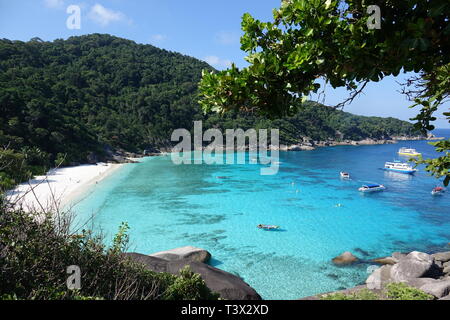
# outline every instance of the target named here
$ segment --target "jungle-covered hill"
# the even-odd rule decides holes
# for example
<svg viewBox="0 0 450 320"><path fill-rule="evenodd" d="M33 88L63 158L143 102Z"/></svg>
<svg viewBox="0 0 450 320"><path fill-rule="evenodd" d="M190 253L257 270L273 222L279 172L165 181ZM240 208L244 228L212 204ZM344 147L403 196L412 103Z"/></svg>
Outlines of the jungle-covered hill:
<svg viewBox="0 0 450 320"><path fill-rule="evenodd" d="M197 101L197 87L203 69L214 69L204 62L188 56L105 34L91 34L47 43L36 37L26 42L0 39L0 147L0 184L8 183L8 172L2 172L2 163L7 163L11 171L26 167L29 173L37 173L64 159L66 163L74 161L85 162L90 151L100 154L107 148L119 148L133 152L170 146L170 137L173 130L179 128L192 129L194 120L204 120L204 130L209 127L226 128L280 128L282 143L297 143L304 135L316 140L335 138L358 140L366 138L379 138L395 135L413 135L413 127L410 123L391 118L365 117L357 116L310 102L303 105L294 117L271 120L247 114L229 114L223 117L216 114L203 115Z"/></svg>

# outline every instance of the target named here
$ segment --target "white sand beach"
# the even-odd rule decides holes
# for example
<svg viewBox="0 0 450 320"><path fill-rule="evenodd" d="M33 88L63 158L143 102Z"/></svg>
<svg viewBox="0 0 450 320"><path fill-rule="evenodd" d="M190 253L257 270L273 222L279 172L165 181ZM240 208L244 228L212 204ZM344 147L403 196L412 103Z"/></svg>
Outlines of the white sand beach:
<svg viewBox="0 0 450 320"><path fill-rule="evenodd" d="M8 199L19 207L21 206L26 212L43 212L58 209L71 205L74 200L85 192L91 186L97 183L124 165L122 164L113 164L99 163L95 165L84 165L54 169L50 170L46 176L37 176L33 179L27 182L21 184L7 193Z"/></svg>

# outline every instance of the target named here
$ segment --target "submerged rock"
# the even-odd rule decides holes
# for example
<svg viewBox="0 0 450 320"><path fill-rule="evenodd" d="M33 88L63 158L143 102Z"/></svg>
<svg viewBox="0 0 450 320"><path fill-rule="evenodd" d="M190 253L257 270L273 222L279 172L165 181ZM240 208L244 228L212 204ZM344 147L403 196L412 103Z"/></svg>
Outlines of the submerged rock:
<svg viewBox="0 0 450 320"><path fill-rule="evenodd" d="M372 262L378 263L384 265L393 265L397 263L398 261L398 260L392 257L384 257L380 258L372 259Z"/></svg>
<svg viewBox="0 0 450 320"><path fill-rule="evenodd" d="M350 252L347 251L336 257L332 259L332 262L337 265L347 265L352 264L358 261L359 259Z"/></svg>
<svg viewBox="0 0 450 320"><path fill-rule="evenodd" d="M176 261L183 260L191 262L207 262L211 259L211 254L206 250L199 248L191 246L182 247L170 250L154 253L149 255L151 256L163 259L169 261Z"/></svg>
<svg viewBox="0 0 450 320"><path fill-rule="evenodd" d="M156 257L135 253L124 253L124 255L139 263L145 264L146 269L157 272L166 272L177 275L184 266L189 265L192 271L200 274L203 279L210 290L214 292L219 293L221 298L229 300L261 300L261 296L251 287L240 278L232 274L200 262L180 260L181 261L169 261Z"/></svg>

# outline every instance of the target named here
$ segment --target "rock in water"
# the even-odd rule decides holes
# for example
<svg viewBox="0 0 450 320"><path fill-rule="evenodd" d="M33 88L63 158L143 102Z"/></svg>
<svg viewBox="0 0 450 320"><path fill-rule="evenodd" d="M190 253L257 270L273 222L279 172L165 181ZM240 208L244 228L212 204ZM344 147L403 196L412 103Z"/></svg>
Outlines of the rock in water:
<svg viewBox="0 0 450 320"><path fill-rule="evenodd" d="M207 262L211 259L211 254L206 250L199 248L191 246L182 247L170 250L154 253L149 256L151 256L163 259L169 261L178 261L183 260L191 262Z"/></svg>
<svg viewBox="0 0 450 320"><path fill-rule="evenodd" d="M251 287L240 278L232 274L200 262L193 262L181 260L179 261L168 261L156 257L135 253L124 253L124 255L139 263L142 263L149 270L157 272L166 272L177 275L184 266L189 265L192 271L196 273L199 273L209 289L214 292L219 293L221 298L229 300L261 300L261 296Z"/></svg>
<svg viewBox="0 0 450 320"><path fill-rule="evenodd" d="M399 282L406 281L410 279L424 277L434 277L436 272L438 268L435 263L433 257L425 253L414 251L403 258L396 264L392 268L391 272L391 276L394 282Z"/></svg>
<svg viewBox="0 0 450 320"><path fill-rule="evenodd" d="M348 265L354 263L358 261L358 258L353 255L352 253L347 251L336 257L332 259L332 262L337 265Z"/></svg>
<svg viewBox="0 0 450 320"><path fill-rule="evenodd" d="M393 265L397 263L398 261L398 260L392 257L384 257L382 258L377 258L372 260L373 262L378 263L384 265Z"/></svg>

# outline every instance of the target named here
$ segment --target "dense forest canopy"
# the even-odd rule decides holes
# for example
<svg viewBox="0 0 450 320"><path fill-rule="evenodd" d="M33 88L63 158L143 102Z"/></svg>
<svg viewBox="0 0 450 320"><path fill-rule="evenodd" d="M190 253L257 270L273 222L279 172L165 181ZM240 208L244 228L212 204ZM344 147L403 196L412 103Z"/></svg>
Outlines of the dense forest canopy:
<svg viewBox="0 0 450 320"><path fill-rule="evenodd" d="M48 42L35 38L28 42L0 40L0 147L0 185L10 185L17 182L5 171L6 163L10 171L16 173L25 167L28 176L40 172L60 162L85 162L89 153L93 152L101 156L107 149L122 149L133 152L171 147L170 137L173 130L179 128L193 129L193 120L205 120L203 128L280 128L281 143L299 143L305 135L314 140L380 138L396 135L412 135L414 130L410 123L390 118L384 118L356 116L315 103L305 103L299 106L299 112L289 117L273 120L247 112L231 112L223 116L212 113L204 114L197 102L198 98L197 88L203 69L216 71L206 63L191 57L108 35L93 34Z"/></svg>

